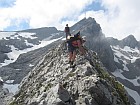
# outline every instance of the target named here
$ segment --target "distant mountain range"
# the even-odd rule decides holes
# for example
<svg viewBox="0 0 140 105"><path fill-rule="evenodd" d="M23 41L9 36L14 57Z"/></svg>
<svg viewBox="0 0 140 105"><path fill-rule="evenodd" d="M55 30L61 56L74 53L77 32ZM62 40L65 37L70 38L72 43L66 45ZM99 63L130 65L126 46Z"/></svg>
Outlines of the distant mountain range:
<svg viewBox="0 0 140 105"><path fill-rule="evenodd" d="M71 27L70 27L72 35L80 30L82 36L86 36L86 44L87 48L96 52L97 53L100 60L111 75L114 75L118 81L119 81L123 84L129 95L132 103L135 105L139 105L140 103L140 48L140 42L136 40L134 36L133 35L129 35L129 36L121 40L115 39L111 37L105 37L101 29L100 25L96 22L94 18L87 18L89 19L84 18ZM19 84L24 77L35 67L46 54L50 48L51 48L57 44L58 45L62 40L65 36L64 32L60 31L53 27L46 27L42 28L25 30L14 32L0 32L0 67L1 65L0 72L0 76L5 82L8 80L14 80L13 83L15 84Z"/></svg>

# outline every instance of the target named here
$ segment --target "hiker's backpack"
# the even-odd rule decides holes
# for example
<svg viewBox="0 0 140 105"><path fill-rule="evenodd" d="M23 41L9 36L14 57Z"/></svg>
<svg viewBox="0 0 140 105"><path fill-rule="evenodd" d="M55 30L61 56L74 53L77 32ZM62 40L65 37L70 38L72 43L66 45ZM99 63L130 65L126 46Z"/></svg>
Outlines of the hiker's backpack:
<svg viewBox="0 0 140 105"><path fill-rule="evenodd" d="M80 38L80 31L72 37L70 37L69 42L70 42L72 46L77 47L78 47L78 41L80 41L80 44L83 44L83 40L81 36Z"/></svg>

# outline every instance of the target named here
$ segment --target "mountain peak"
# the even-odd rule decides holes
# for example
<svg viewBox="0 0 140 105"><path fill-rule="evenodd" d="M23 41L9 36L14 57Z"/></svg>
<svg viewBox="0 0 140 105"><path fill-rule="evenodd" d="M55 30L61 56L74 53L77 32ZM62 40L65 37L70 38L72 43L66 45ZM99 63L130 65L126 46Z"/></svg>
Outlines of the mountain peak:
<svg viewBox="0 0 140 105"><path fill-rule="evenodd" d="M87 18L85 18L78 22L74 25L71 27L71 29L72 33L73 33L78 30L79 32L80 30L82 35L83 34L84 35L85 33L87 37L99 36L100 34L101 29L100 25L96 22L94 18L88 17L90 18L85 19Z"/></svg>
<svg viewBox="0 0 140 105"><path fill-rule="evenodd" d="M124 46L128 46L132 48L138 47L138 42L134 36L132 35L130 35L128 36L122 40L122 42Z"/></svg>
<svg viewBox="0 0 140 105"><path fill-rule="evenodd" d="M135 37L132 35L130 35L125 38L122 40L130 40L137 41Z"/></svg>
<svg viewBox="0 0 140 105"><path fill-rule="evenodd" d="M67 52L65 49L65 43L63 43L59 45L54 47L55 48L50 49L44 57L34 69L25 77L21 83L21 86L19 91L15 96L15 98L11 104L12 105L26 104L27 105L78 105L82 104L99 105L107 105L111 104L116 105L130 105L128 101L127 94L124 89L123 86L112 77L110 76L97 58L96 53L92 52L93 51L88 51L88 55L91 59L86 59L78 54L77 53L76 62L76 67L72 68L69 67L68 61Z"/></svg>

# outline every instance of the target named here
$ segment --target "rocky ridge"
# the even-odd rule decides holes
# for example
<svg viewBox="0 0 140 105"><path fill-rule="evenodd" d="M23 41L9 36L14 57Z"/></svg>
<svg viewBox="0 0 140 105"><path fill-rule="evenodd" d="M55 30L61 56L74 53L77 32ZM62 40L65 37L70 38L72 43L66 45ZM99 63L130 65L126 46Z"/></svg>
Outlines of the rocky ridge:
<svg viewBox="0 0 140 105"><path fill-rule="evenodd" d="M88 55L86 58L78 54L76 60L76 65L78 65L74 68L70 68L68 63L67 50L65 50L64 43L59 45L58 45L48 51L46 55L43 58L22 81L21 83L19 92L15 95L15 99L12 101L10 105L82 105L130 105L127 95L127 94L122 84L115 80L115 78L111 76L103 65L99 60L96 54L97 53L91 52L93 51L88 51Z"/></svg>
<svg viewBox="0 0 140 105"><path fill-rule="evenodd" d="M135 49L136 46L139 50L140 48L140 42L136 40L136 38L132 35L130 35L124 38L125 39L120 40L110 37L108 37L106 38L110 45L117 46L118 44L121 48L125 48L123 47L127 46L131 48Z"/></svg>

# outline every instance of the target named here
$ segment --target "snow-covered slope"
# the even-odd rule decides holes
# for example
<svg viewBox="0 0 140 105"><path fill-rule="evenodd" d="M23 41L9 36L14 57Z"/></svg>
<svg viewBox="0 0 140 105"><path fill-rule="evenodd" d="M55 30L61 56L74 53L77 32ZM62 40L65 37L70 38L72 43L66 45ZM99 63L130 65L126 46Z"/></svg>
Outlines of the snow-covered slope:
<svg viewBox="0 0 140 105"><path fill-rule="evenodd" d="M112 49L114 53L114 61L115 61L118 68L118 69L114 72L111 73L116 77L122 82L124 83L125 87L125 88L129 94L135 101L135 105L140 105L140 69L135 69L138 68L139 68L135 63L137 59L140 59L140 51L137 47L133 48L132 48L128 46L124 46L126 47L122 48L118 45L116 46L111 46ZM132 73L133 71L133 75ZM134 66L131 66L132 65ZM128 74L130 75L127 75ZM132 75L134 76L131 76Z"/></svg>
<svg viewBox="0 0 140 105"><path fill-rule="evenodd" d="M114 52L114 60L119 63L118 61L118 59L121 60L125 61L122 63L125 63L125 65L131 63L133 63L137 60L135 59L139 59L140 57L140 51L137 47L134 49L127 46L126 46L123 48L122 48L119 46L111 46L111 47Z"/></svg>
<svg viewBox="0 0 140 105"><path fill-rule="evenodd" d="M18 32L0 32L0 40L1 44L0 42L1 46L0 47L2 48L7 47L11 50L9 51L5 52L7 53L2 53L4 54L9 58L7 59L2 60L5 62L1 63L0 62L0 67L5 66L16 61L20 54L26 53L33 50L43 47L49 44L62 38L62 37L55 39L51 39L54 35L54 34L49 36L49 37L42 40L38 40L38 37L36 37L36 33L22 32L16 33ZM19 44L24 44L25 47L21 49L22 46L16 46ZM11 43L10 41L15 41L15 43ZM18 43L17 42L19 41L18 40L22 42ZM33 44L35 43L35 40L37 44ZM0 52L2 52L1 49ZM2 42L3 40L3 44ZM3 45L4 44L6 45Z"/></svg>

